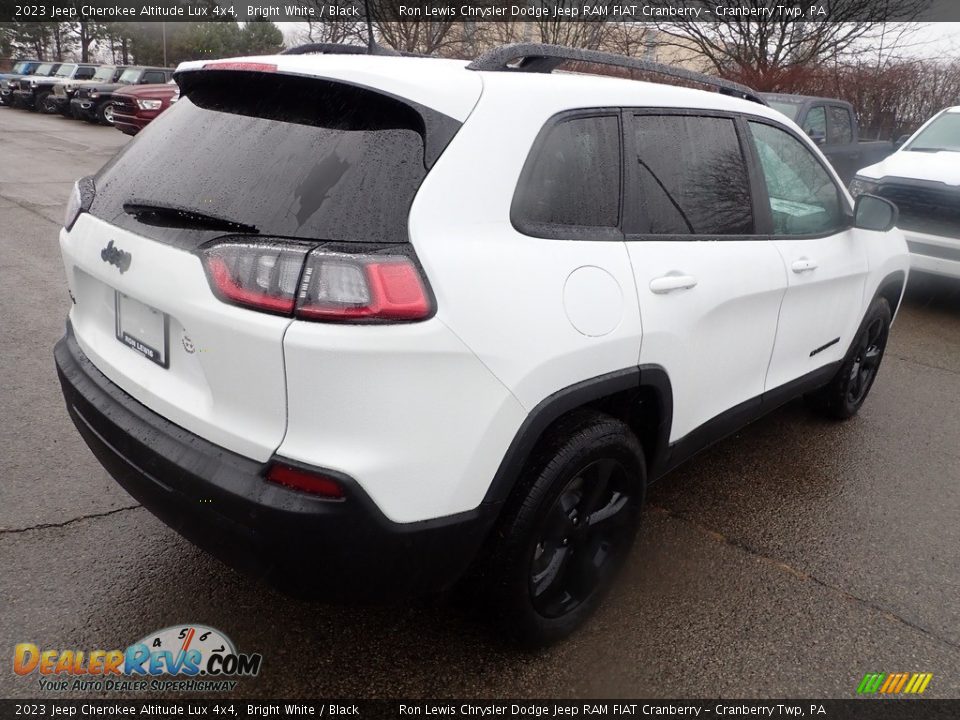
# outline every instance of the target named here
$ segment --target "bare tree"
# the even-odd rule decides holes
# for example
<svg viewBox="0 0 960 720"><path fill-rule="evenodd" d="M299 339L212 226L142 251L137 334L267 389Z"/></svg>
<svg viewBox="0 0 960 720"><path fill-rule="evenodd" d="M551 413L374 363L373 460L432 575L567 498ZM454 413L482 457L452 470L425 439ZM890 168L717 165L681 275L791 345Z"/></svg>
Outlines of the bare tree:
<svg viewBox="0 0 960 720"><path fill-rule="evenodd" d="M361 22L333 19L335 20L307 20L305 29L294 36L295 42L299 44L316 43L325 43L366 44L366 34L365 24ZM312 4L319 9L326 4L321 0L311 0Z"/></svg>
<svg viewBox="0 0 960 720"><path fill-rule="evenodd" d="M720 18L714 23L690 18L657 23L659 45L672 48L674 52L687 52L691 59L701 58L708 68L725 77L743 82L761 90L778 90L794 81L797 76L827 61L834 61L854 51L866 52L877 45L878 33L882 38L887 29L886 23L909 23L918 19L932 4L932 0L833 0L822 5L827 15L791 18L775 11L778 6L793 5L782 0L688 0L686 7L701 10L705 16ZM755 13L748 17L729 15L719 17L716 8L735 11L743 7L751 8ZM888 42L893 38L888 34L883 38Z"/></svg>

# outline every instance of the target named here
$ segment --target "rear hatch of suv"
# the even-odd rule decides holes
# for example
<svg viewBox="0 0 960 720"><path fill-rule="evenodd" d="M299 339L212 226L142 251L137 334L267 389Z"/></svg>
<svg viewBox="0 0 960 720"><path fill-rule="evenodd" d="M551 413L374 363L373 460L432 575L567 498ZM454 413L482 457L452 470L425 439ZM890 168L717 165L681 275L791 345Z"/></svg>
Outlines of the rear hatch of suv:
<svg viewBox="0 0 960 720"><path fill-rule="evenodd" d="M171 421L220 446L261 462L267 460L283 439L287 423L283 336L292 319L292 308L277 303L275 298L296 288L303 265L295 262L317 246L346 248L408 244L406 214L430 166L460 126L456 119L390 92L404 74L378 58L361 58L363 86L338 79L285 73L263 63L233 63L180 73L183 96L82 187L92 188L74 225L61 233L61 245L72 297L71 323L80 348L100 371L135 399ZM249 264L230 248L281 248L273 257L252 255ZM350 74L333 61L331 75ZM229 278L218 275L224 263L231 263Z"/></svg>

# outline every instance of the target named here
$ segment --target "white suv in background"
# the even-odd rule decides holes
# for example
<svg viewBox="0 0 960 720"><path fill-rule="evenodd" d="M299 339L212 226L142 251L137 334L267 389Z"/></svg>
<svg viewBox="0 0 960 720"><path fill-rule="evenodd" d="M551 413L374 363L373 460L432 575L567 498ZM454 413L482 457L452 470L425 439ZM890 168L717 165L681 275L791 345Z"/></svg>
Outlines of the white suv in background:
<svg viewBox="0 0 960 720"><path fill-rule="evenodd" d="M898 227L904 232L911 255L911 267L920 271L960 279L960 106L946 108L928 121L893 154L877 164L859 170L849 186L854 197L864 192L873 193L893 201L899 208Z"/></svg>
<svg viewBox="0 0 960 720"><path fill-rule="evenodd" d="M706 446L801 393L836 419L856 414L873 383L908 274L908 256L892 204L865 193L855 205L822 155L800 129L740 86L619 56L539 45L498 47L473 62L357 54L334 46L310 46L276 56L184 63L176 73L183 97L94 176L78 182L60 239L73 306L55 357L70 416L98 459L131 494L176 530L224 559L287 587L343 596L419 593L447 587L466 575L486 594L491 610L527 643L545 644L572 632L596 606L632 543L647 485ZM592 75L548 72L568 61L610 64L692 78L720 89L720 93Z"/></svg>

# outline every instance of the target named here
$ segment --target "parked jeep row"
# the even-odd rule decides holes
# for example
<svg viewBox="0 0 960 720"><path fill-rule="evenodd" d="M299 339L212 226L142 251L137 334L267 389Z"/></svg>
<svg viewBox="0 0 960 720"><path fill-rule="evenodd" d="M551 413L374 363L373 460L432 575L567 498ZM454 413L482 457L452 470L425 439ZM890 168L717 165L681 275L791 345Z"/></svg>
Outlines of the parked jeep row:
<svg viewBox="0 0 960 720"><path fill-rule="evenodd" d="M105 125L114 125L114 108L118 103L124 106L124 122L120 129L128 134L135 134L167 107L174 98L177 89L173 81L173 69L158 67L86 63L64 63L23 60L17 62L9 73L0 74L0 104L42 113L59 113L65 116ZM124 91L132 88L143 89L145 93L136 93L131 100Z"/></svg>

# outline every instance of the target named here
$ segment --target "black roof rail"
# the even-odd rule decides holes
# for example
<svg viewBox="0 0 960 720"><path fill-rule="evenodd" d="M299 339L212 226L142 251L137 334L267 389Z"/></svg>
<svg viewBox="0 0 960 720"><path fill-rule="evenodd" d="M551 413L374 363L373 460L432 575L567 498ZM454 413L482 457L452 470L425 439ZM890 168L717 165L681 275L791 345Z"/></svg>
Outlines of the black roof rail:
<svg viewBox="0 0 960 720"><path fill-rule="evenodd" d="M613 66L653 73L696 82L716 88L720 93L738 97L764 105L768 105L759 93L745 85L686 69L608 52L537 43L517 43L496 47L482 54L466 67L471 70L550 73L565 62L581 62Z"/></svg>
<svg viewBox="0 0 960 720"><path fill-rule="evenodd" d="M311 43L285 49L278 54L285 55L324 54L368 54L398 56L402 54L394 50L377 45L373 46L372 50L365 45L353 45L342 43Z"/></svg>

